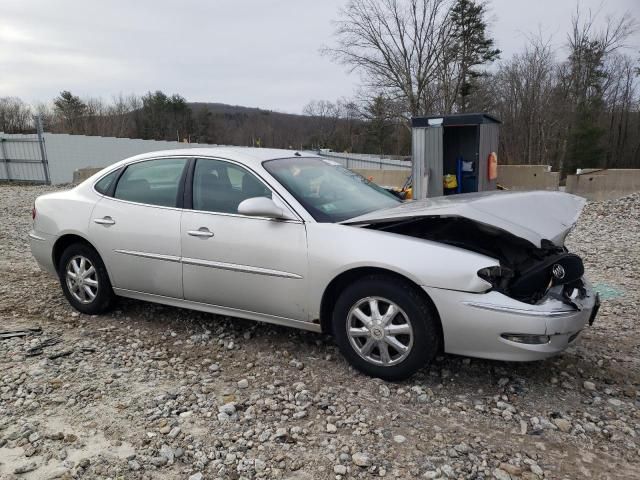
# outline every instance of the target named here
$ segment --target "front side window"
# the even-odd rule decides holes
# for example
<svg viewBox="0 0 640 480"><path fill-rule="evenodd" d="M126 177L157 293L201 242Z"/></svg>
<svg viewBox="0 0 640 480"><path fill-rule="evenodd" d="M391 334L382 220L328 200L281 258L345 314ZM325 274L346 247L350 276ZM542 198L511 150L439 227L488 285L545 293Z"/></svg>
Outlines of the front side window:
<svg viewBox="0 0 640 480"><path fill-rule="evenodd" d="M256 176L240 166L224 161L209 159L198 159L194 170L193 181L193 209L197 210L222 213L238 213L238 205L243 201L249 198L260 197L272 198L272 193Z"/></svg>
<svg viewBox="0 0 640 480"><path fill-rule="evenodd" d="M294 157L263 162L264 168L284 186L309 213L319 222L338 222L377 210L396 206L402 202L395 196L360 176L340 166L331 165L320 159L312 158Z"/></svg>
<svg viewBox="0 0 640 480"><path fill-rule="evenodd" d="M114 197L118 199L158 206L176 207L178 193L183 171L187 160L182 158L170 158L145 161L129 165L120 178L116 187Z"/></svg>

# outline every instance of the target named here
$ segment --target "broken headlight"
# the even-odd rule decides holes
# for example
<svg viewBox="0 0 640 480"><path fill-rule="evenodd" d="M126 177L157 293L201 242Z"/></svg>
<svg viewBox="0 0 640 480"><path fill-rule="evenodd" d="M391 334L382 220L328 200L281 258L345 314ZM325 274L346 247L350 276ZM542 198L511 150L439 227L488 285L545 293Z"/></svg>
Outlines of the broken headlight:
<svg viewBox="0 0 640 480"><path fill-rule="evenodd" d="M491 288L500 288L504 283L507 280L512 277L512 272L510 269L500 266L492 266L480 269L477 273L479 277L487 282L491 285Z"/></svg>

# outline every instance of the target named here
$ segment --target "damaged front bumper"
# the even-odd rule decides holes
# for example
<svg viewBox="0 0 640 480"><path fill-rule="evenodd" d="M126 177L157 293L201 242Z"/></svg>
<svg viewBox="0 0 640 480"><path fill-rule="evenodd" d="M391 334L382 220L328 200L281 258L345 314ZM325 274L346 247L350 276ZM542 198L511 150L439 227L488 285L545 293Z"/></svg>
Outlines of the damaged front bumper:
<svg viewBox="0 0 640 480"><path fill-rule="evenodd" d="M496 291L492 291L482 294L447 290L430 287L423 287L435 303L441 319L443 331L445 351L449 353L476 357L510 361L527 361L543 359L563 351L576 340L585 326L593 322L599 306L599 298L587 281L583 279L584 285L582 291L571 298L563 298L559 290L552 289L542 301L534 305L521 302Z"/></svg>

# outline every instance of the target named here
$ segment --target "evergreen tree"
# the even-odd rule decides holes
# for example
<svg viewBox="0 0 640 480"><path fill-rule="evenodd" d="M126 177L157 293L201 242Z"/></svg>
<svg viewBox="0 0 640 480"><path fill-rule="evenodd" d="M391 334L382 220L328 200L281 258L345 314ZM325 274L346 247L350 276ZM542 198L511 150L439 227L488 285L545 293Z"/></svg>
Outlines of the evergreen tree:
<svg viewBox="0 0 640 480"><path fill-rule="evenodd" d="M468 99L474 89L474 80L485 73L477 68L499 59L501 51L494 47L494 40L487 35L486 4L475 0L457 0L451 10L451 15L453 26L452 42L450 48L450 55L458 65L457 98L458 109L463 112L467 109Z"/></svg>
<svg viewBox="0 0 640 480"><path fill-rule="evenodd" d="M588 28L581 27L578 16L574 21L574 29L569 41L570 52L564 80L568 88L568 95L572 105L572 114L569 119L569 124L566 155L563 164L563 173L572 173L576 168L593 167L605 167L605 150L602 144L602 139L605 132L600 125L600 117L604 111L604 91L608 76L604 64L608 46L607 38L596 34Z"/></svg>
<svg viewBox="0 0 640 480"><path fill-rule="evenodd" d="M142 108L139 117L138 126L140 130L142 138L160 140L176 140L181 141L189 137L193 128L193 124L191 108L182 96L175 94L169 97L161 91L157 91L153 93L150 92L142 97Z"/></svg>
<svg viewBox="0 0 640 480"><path fill-rule="evenodd" d="M54 109L56 114L61 118L69 133L75 133L78 128L79 119L87 112L87 106L78 96L74 96L71 92L66 90L61 92L59 96L54 101Z"/></svg>
<svg viewBox="0 0 640 480"><path fill-rule="evenodd" d="M377 95L364 106L363 117L368 121L366 131L369 142L375 146L375 150L377 154L383 155L385 150L385 144L388 139L393 128L392 122L393 118L391 103L382 95Z"/></svg>

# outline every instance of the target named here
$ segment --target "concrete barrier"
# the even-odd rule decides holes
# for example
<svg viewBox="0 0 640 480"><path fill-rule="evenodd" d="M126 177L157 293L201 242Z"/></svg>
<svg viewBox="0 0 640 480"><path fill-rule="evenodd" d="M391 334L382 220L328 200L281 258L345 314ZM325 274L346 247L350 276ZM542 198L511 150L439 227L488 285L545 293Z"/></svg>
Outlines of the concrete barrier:
<svg viewBox="0 0 640 480"><path fill-rule="evenodd" d="M364 177L370 179L375 183L382 186L402 187L411 173L411 170L407 169L370 169L352 168L351 170L358 173Z"/></svg>
<svg viewBox="0 0 640 480"><path fill-rule="evenodd" d="M498 184L503 186L510 190L558 190L560 177L559 172L551 172L551 166L547 165L498 165Z"/></svg>
<svg viewBox="0 0 640 480"><path fill-rule="evenodd" d="M568 175L566 181L566 192L582 196L590 200L601 201L619 198L632 193L640 191L640 169L610 169L608 170L589 170L578 175Z"/></svg>
<svg viewBox="0 0 640 480"><path fill-rule="evenodd" d="M73 177L72 184L79 184L99 171L103 169L100 167L96 168L92 167L77 169L73 172Z"/></svg>

